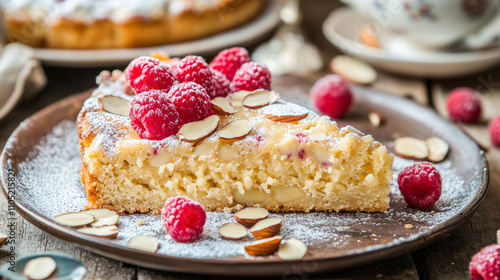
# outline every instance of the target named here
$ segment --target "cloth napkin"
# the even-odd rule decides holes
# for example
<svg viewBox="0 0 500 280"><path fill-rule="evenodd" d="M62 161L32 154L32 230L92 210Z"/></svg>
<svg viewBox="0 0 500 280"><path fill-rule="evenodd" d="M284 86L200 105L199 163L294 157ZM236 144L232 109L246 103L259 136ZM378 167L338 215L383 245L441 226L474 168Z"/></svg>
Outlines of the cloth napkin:
<svg viewBox="0 0 500 280"><path fill-rule="evenodd" d="M10 43L0 49L0 120L8 114L12 110L19 100L24 99L29 99L42 90L47 83L47 79L39 61L35 58L33 49L24 45L16 43Z"/></svg>

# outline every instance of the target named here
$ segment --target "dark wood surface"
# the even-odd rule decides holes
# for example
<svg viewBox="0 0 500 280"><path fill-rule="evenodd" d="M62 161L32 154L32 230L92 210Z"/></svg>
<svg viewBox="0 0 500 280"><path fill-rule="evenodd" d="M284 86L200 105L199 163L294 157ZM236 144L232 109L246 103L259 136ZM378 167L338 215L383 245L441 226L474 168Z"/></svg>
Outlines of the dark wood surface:
<svg viewBox="0 0 500 280"><path fill-rule="evenodd" d="M500 224L500 213L497 208L500 203L500 149L491 146L486 127L487 118L500 113L500 69L493 69L480 74L464 78L441 80L418 79L398 76L379 71L379 78L373 87L397 95L408 96L417 102L435 108L439 113L444 114L443 105L444 98L450 89L460 86L470 86L477 89L482 93L487 110L485 121L479 124L463 126L464 130L469 133L483 146L487 147L487 155L490 165L490 190L476 214L461 228L447 237L429 246L398 258L344 271L317 276L301 273L292 277L285 276L280 279L468 279L468 263L473 254L485 246L496 242L496 232ZM89 271L85 279L214 279L214 278L154 271L129 265L94 254L68 243L57 239L41 231L18 216L16 255L22 256L27 254L48 251L64 252L82 260ZM0 121L0 148L2 148L13 130L26 118L48 105L72 94L86 90L94 86L95 77L103 68L72 69L68 68L44 67L50 83L44 91L32 99L21 102L7 117ZM339 5L337 1L310 0L300 2L304 14L303 27L311 40L318 45L323 53L326 73L329 60L339 52L322 36L321 24L331 10ZM5 199L0 197L0 231L7 232L7 204ZM8 258L8 250L5 246L0 249L0 260L3 265Z"/></svg>

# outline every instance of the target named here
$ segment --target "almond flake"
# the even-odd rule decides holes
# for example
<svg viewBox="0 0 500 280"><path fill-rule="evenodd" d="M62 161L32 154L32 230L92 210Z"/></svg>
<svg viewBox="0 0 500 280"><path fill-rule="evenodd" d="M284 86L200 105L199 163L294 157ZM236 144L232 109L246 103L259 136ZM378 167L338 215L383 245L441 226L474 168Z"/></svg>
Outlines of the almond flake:
<svg viewBox="0 0 500 280"><path fill-rule="evenodd" d="M138 235L131 237L127 245L127 247L131 248L148 252L154 253L158 250L159 244L157 238L152 236Z"/></svg>
<svg viewBox="0 0 500 280"><path fill-rule="evenodd" d="M304 113L306 114L298 115L287 115L277 116L270 114L265 114L264 117L272 121L281 122L297 122L307 117L308 115L308 113Z"/></svg>
<svg viewBox="0 0 500 280"><path fill-rule="evenodd" d="M98 102L101 109L110 113L111 113L123 116L129 116L130 106L131 108L131 102L123 98L115 96L104 96L99 98L98 97Z"/></svg>
<svg viewBox="0 0 500 280"><path fill-rule="evenodd" d="M269 213L267 209L261 208L257 208L249 207L241 210L235 213L235 218L237 222L248 228L252 227L254 225L259 221L264 219L268 217Z"/></svg>
<svg viewBox="0 0 500 280"><path fill-rule="evenodd" d="M281 218L277 217L271 217L259 221L253 226L250 228L250 232L254 237L258 239L262 239L272 237L278 234L280 231L282 223L283 222Z"/></svg>
<svg viewBox="0 0 500 280"><path fill-rule="evenodd" d="M221 97L217 97L211 100L212 110L218 115L228 115L233 114L236 112L235 108L231 106L230 102L227 98Z"/></svg>
<svg viewBox="0 0 500 280"><path fill-rule="evenodd" d="M53 218L54 221L62 225L72 227L79 227L91 224L95 219L95 217L91 214L90 214L78 212L74 213L69 213L58 215Z"/></svg>
<svg viewBox="0 0 500 280"><path fill-rule="evenodd" d="M217 134L221 139L230 140L236 140L241 139L247 136L252 131L253 127L248 120L242 119L241 119L230 122L221 128L217 133Z"/></svg>
<svg viewBox="0 0 500 280"><path fill-rule="evenodd" d="M117 227L113 225L113 226L93 227L86 227L78 229L77 230L77 231L82 233L99 237L108 238L113 238L117 236L118 234L118 229Z"/></svg>
<svg viewBox="0 0 500 280"><path fill-rule="evenodd" d="M236 107L241 107L243 106L242 102L245 97L251 93L252 93L251 91L241 90L242 91L235 92L230 95L230 102L233 107L238 108Z"/></svg>
<svg viewBox="0 0 500 280"><path fill-rule="evenodd" d="M52 275L56 268L56 262L52 258L48 257L38 257L31 260L27 262L25 267L23 271L23 275L29 279L38 280L45 279Z"/></svg>
<svg viewBox="0 0 500 280"><path fill-rule="evenodd" d="M428 150L428 155L427 159L430 161L435 162L441 162L446 156L449 150L449 146L447 142L446 142L440 138L436 137L429 137L425 142L427 146Z"/></svg>
<svg viewBox="0 0 500 280"><path fill-rule="evenodd" d="M228 223L223 225L219 228L218 232L223 238L232 240L236 240L241 239L246 236L247 236L247 229L241 225L240 224L232 223Z"/></svg>
<svg viewBox="0 0 500 280"><path fill-rule="evenodd" d="M273 103L277 102L279 98L279 94L277 92L265 90L256 90L245 97L242 102L243 106L248 108L255 109L260 108Z"/></svg>
<svg viewBox="0 0 500 280"><path fill-rule="evenodd" d="M368 116L370 122L373 126L378 127L382 125L384 121L383 115L381 113L377 112L370 112Z"/></svg>
<svg viewBox="0 0 500 280"><path fill-rule="evenodd" d="M269 238L258 240L244 247L245 250L249 255L254 256L262 256L269 255L275 252L278 248L283 238L282 236L277 236Z"/></svg>
<svg viewBox="0 0 500 280"><path fill-rule="evenodd" d="M394 142L394 149L396 154L401 157L409 159L422 160L428 157L428 151L426 143L424 141L411 137L403 137L397 138Z"/></svg>
<svg viewBox="0 0 500 280"><path fill-rule="evenodd" d="M299 240L294 238L291 238L285 242L279 249L278 252L278 256L280 259L287 260L294 260L301 259L306 256L307 252L307 247L303 242Z"/></svg>
<svg viewBox="0 0 500 280"><path fill-rule="evenodd" d="M354 83L361 84L371 84L376 80L377 76L375 69L368 64L358 59L349 56L339 55L334 58L331 62L330 66L333 73L337 74L350 81Z"/></svg>
<svg viewBox="0 0 500 280"><path fill-rule="evenodd" d="M208 137L215 132L220 121L220 117L216 115L212 115L200 121L197 121L184 124L180 129L178 134L181 140L188 142L197 142L202 140Z"/></svg>

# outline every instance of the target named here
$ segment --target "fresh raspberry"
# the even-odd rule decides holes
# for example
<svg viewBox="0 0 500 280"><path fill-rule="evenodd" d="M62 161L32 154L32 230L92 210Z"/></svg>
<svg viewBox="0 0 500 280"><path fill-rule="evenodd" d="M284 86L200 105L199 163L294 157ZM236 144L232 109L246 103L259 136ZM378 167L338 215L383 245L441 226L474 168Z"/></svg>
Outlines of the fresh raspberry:
<svg viewBox="0 0 500 280"><path fill-rule="evenodd" d="M312 103L317 107L320 112L334 118L338 118L344 115L351 105L352 104L353 96L348 83L341 77L337 75L331 74L316 81L310 91L310 95L312 99Z"/></svg>
<svg viewBox="0 0 500 280"><path fill-rule="evenodd" d="M253 91L259 89L271 90L271 74L267 67L258 63L254 62L247 62L241 66L235 74L231 84L231 88L233 92L244 90Z"/></svg>
<svg viewBox="0 0 500 280"><path fill-rule="evenodd" d="M215 88L213 96L211 96L211 98L220 97L225 97L230 94L231 91L230 86L230 81L226 78L227 77L218 71L214 70L212 70L213 81L214 83L214 88Z"/></svg>
<svg viewBox="0 0 500 280"><path fill-rule="evenodd" d="M136 93L140 93L151 90L162 90L168 92L172 86L176 83L176 79L170 68L166 63L154 58L147 56L142 56L135 59L129 64L125 70L126 76L131 86Z"/></svg>
<svg viewBox="0 0 500 280"><path fill-rule="evenodd" d="M497 116L491 120L488 126L491 142L496 146L500 146L500 115Z"/></svg>
<svg viewBox="0 0 500 280"><path fill-rule="evenodd" d="M406 202L412 207L423 210L428 209L433 206L440 197L442 188L441 177L438 171L431 163L425 162L420 162L406 168L398 175L398 182L399 188Z"/></svg>
<svg viewBox="0 0 500 280"><path fill-rule="evenodd" d="M179 115L174 104L167 96L165 92L157 90L150 91L146 91L140 94L134 96L129 113L132 127L133 127L141 139L161 140L169 136L176 134L180 128L181 122Z"/></svg>
<svg viewBox="0 0 500 280"><path fill-rule="evenodd" d="M167 200L161 214L163 223L167 233L176 241L185 243L194 241L202 234L204 225L206 220L206 214L203 206L199 203L186 197L179 196L177 197L172 197Z"/></svg>
<svg viewBox="0 0 500 280"><path fill-rule="evenodd" d="M479 119L481 112L481 102L479 94L475 91L469 88L456 88L447 96L446 101L446 106L449 116L452 120L461 122L470 123L475 122Z"/></svg>
<svg viewBox="0 0 500 280"><path fill-rule="evenodd" d="M492 244L483 248L480 252L477 253L473 256L469 265L469 270L470 276L472 280L496 280L500 279L500 245L496 244Z"/></svg>
<svg viewBox="0 0 500 280"><path fill-rule="evenodd" d="M190 122L201 120L213 114L213 111L211 105L211 100L206 91L202 86L193 82L189 82L187 83L182 83L172 88L172 90L167 94L171 101L175 106L179 114L181 125Z"/></svg>
<svg viewBox="0 0 500 280"><path fill-rule="evenodd" d="M235 48L226 49L218 53L218 55L214 58L210 64L210 69L218 71L225 75L231 82L236 72L243 64L251 61L250 57L247 50L243 48L237 47L233 47Z"/></svg>
<svg viewBox="0 0 500 280"><path fill-rule="evenodd" d="M185 56L176 66L176 70L175 74L179 82L193 82L198 84L205 88L208 95L213 99L215 89L213 84L213 80L212 73L207 64L203 58L199 56Z"/></svg>

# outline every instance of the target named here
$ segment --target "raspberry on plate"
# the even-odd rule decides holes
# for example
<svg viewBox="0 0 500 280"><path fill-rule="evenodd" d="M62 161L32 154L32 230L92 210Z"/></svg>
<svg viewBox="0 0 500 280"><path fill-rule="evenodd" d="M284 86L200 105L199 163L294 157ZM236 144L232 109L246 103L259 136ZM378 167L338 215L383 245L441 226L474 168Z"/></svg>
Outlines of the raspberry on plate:
<svg viewBox="0 0 500 280"><path fill-rule="evenodd" d="M162 220L167 233L176 241L185 243L194 241L202 234L204 225L206 220L206 214L203 206L199 203L186 197L180 196L176 197L172 197L167 200L161 214Z"/></svg>
<svg viewBox="0 0 500 280"><path fill-rule="evenodd" d="M214 85L214 96L212 96L212 98L219 97L225 97L231 93L230 85L230 81L226 78L226 76L218 71L212 69L212 73Z"/></svg>
<svg viewBox="0 0 500 280"><path fill-rule="evenodd" d="M181 122L179 115L174 104L167 96L165 92L156 90L151 90L134 96L131 106L129 114L132 126L141 139L157 140L161 140L169 136L176 134L180 128Z"/></svg>
<svg viewBox="0 0 500 280"><path fill-rule="evenodd" d="M316 82L309 92L312 99L312 103L317 107L320 112L334 118L338 118L344 115L352 104L353 96L348 83L341 77L333 74L330 74L326 76L316 81Z"/></svg>
<svg viewBox="0 0 500 280"><path fill-rule="evenodd" d="M148 56L142 56L135 59L129 64L125 70L125 73L130 85L137 94L151 90L162 90L168 92L173 85L177 82L175 77L169 66L164 62Z"/></svg>
<svg viewBox="0 0 500 280"><path fill-rule="evenodd" d="M213 111L211 105L211 100L205 89L199 84L192 82L179 84L171 89L171 90L167 95L175 106L179 115L181 125L190 122L201 120L213 114Z"/></svg>
<svg viewBox="0 0 500 280"><path fill-rule="evenodd" d="M426 210L432 207L439 199L441 195L442 186L441 177L437 169L429 162L420 162L406 168L398 174L398 182L399 188L407 204L414 208Z"/></svg>
<svg viewBox="0 0 500 280"><path fill-rule="evenodd" d="M218 71L225 75L231 82L237 70L245 63L251 61L250 57L247 50L243 48L239 47L233 47L235 48L226 49L218 53L218 55L214 58L210 64L210 69Z"/></svg>
<svg viewBox="0 0 500 280"><path fill-rule="evenodd" d="M460 122L469 123L476 122L480 118L481 112L481 104L480 95L475 91L469 88L461 87L463 88L457 88L450 92L446 99L446 106L449 116L452 120Z"/></svg>
<svg viewBox="0 0 500 280"><path fill-rule="evenodd" d="M493 143L493 145L500 147L500 114L490 121L490 122L488 126L491 142Z"/></svg>
<svg viewBox="0 0 500 280"><path fill-rule="evenodd" d="M185 56L176 66L175 76L179 82L193 82L198 84L205 88L206 91L210 98L214 98L215 97L213 80L212 73L207 64L203 58L199 56Z"/></svg>
<svg viewBox="0 0 500 280"><path fill-rule="evenodd" d="M473 256L469 265L469 270L470 276L472 280L496 280L500 279L500 245L496 244L492 244L483 248L480 252L477 253Z"/></svg>
<svg viewBox="0 0 500 280"><path fill-rule="evenodd" d="M271 90L271 74L267 67L258 63L254 62L247 62L240 67L235 74L231 84L231 90L234 92L242 90L253 91L259 89Z"/></svg>

